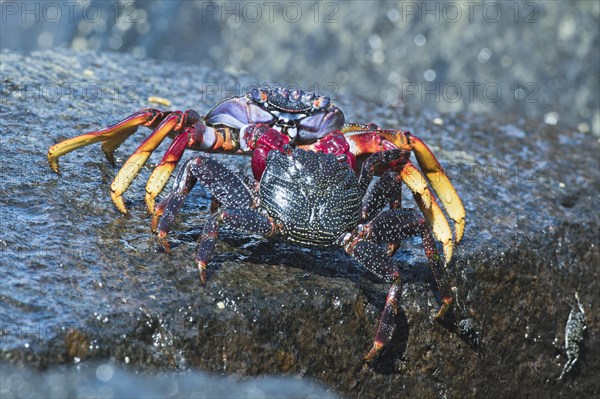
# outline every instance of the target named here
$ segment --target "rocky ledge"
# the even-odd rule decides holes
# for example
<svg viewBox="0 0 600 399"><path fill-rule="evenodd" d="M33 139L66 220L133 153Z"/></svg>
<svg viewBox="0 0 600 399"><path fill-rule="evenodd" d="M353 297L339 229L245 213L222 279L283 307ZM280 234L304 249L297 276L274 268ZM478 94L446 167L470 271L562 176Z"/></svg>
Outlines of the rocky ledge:
<svg viewBox="0 0 600 399"><path fill-rule="evenodd" d="M2 135L2 274L0 358L6 363L37 369L66 364L111 360L128 369L145 372L196 369L214 373L247 376L274 374L311 378L345 397L587 397L600 392L597 372L600 368L600 281L597 268L600 263L600 178L598 138L569 129L515 117L465 114L440 115L431 112L388 107L346 98L335 99L350 121L368 121L412 131L426 141L444 165L467 209L467 229L450 269L458 303L455 311L439 323L432 318L437 304L432 276L418 240L406 241L397 255L404 281L402 311L392 345L367 368L361 358L369 348L389 288L339 251L307 249L235 234L224 234L208 273L209 285L201 287L193 262L197 237L211 201L199 188L193 192L171 237L175 247L172 256L159 251L151 233L143 199L145 182L151 170L145 168L125 195L131 215L121 216L110 202L109 185L117 170L105 160L97 144L61 158L62 176L58 177L47 167L46 150L55 142L105 125L149 104L148 96L168 98L176 109L194 108L202 113L227 94L240 94L247 83L220 72L194 66L136 59L118 54L51 51L24 55L6 52L1 55ZM573 368L558 380L567 359L564 330L571 310L576 308L575 292L579 295L586 325ZM120 165L143 139L141 130L117 150ZM246 157L219 157L235 168L248 168ZM166 148L164 143L150 161L156 163Z"/></svg>

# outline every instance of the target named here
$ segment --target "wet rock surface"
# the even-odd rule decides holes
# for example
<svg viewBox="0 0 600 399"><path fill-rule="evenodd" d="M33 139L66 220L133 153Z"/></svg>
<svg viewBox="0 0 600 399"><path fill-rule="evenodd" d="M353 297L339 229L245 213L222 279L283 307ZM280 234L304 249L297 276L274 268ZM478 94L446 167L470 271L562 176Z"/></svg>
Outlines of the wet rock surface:
<svg viewBox="0 0 600 399"><path fill-rule="evenodd" d="M199 189L194 189L170 238L174 248L172 256L160 252L151 233L143 199L145 182L152 168L144 168L125 196L131 215L121 216L110 201L109 186L118 169L106 162L97 144L61 158L62 177L55 176L47 166L46 151L55 142L111 123L148 104L149 95L171 99L174 109L194 108L203 114L216 102L199 89L203 80L234 86L237 78L197 66L145 60L115 54L50 51L25 56L8 52L1 54L1 97L2 208L0 320L1 324L0 356L3 362L40 369L58 365L109 359L128 369L139 371L182 371L191 368L216 373L248 376L280 374L313 378L344 397L462 397L466 396L585 397L600 393L600 326L599 309L600 183L598 138L572 129L509 116L446 114L389 107L344 97L335 99L350 121L375 121L383 126L410 130L426 141L446 169L467 209L467 229L450 269L458 303L453 313L439 323L432 319L437 305L434 283L418 240L405 242L396 256L404 281L402 311L392 345L368 368L361 359L370 347L388 288L340 251L310 249L225 232L209 267L207 287L202 287L193 264L197 239L211 199ZM565 325L577 291L585 312L587 325L576 365L561 381L556 381L568 357L564 352ZM116 152L119 166L134 150L148 131L142 128ZM247 169L247 158L218 156L234 169ZM149 161L156 164L169 144L163 143Z"/></svg>

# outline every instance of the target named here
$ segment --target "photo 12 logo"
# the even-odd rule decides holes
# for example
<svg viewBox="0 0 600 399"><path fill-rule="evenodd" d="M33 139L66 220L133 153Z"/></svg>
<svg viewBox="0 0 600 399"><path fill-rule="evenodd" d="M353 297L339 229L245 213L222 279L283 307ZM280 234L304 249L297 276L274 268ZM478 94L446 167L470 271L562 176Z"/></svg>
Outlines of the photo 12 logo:
<svg viewBox="0 0 600 399"><path fill-rule="evenodd" d="M402 103L416 102L427 103L431 104L444 102L449 103L472 103L480 101L488 103L497 103L501 101L507 101L517 103L539 103L538 97L539 87L537 83L533 82L528 82L522 83L518 82L504 83L490 81L484 82L479 82L471 81L469 82L448 82L444 83L438 82L402 82L400 95Z"/></svg>
<svg viewBox="0 0 600 399"><path fill-rule="evenodd" d="M106 100L114 102L121 103L138 96L138 89L137 84L130 82L126 82L114 81L110 82L60 81L61 82L39 83L36 82L16 85L1 94L4 99L9 96L15 97L21 101L32 102L44 102L55 103L64 101L69 102L79 101L89 103L95 103Z"/></svg>
<svg viewBox="0 0 600 399"><path fill-rule="evenodd" d="M540 7L536 2L527 2L461 1L400 1L396 8L390 9L387 14L392 21L429 23L454 23L465 22L472 23L476 22L497 23L504 21L511 21L515 23L537 23Z"/></svg>
<svg viewBox="0 0 600 399"><path fill-rule="evenodd" d="M32 23L74 23L83 20L90 23L95 23L104 20L111 20L115 22L136 23L139 19L139 9L135 2L125 2L115 1L102 3L93 1L2 1L0 4L1 23L6 23L10 20L15 20L23 24Z"/></svg>
<svg viewBox="0 0 600 399"><path fill-rule="evenodd" d="M311 21L315 23L338 23L339 3L331 1L324 2L316 1L285 2L275 1L256 2L254 1L225 1L219 2L207 1L200 3L201 15L201 22L205 23L212 19L225 23L229 22L240 23L256 23L260 22L265 23L285 22L290 23L296 23L302 21Z"/></svg>

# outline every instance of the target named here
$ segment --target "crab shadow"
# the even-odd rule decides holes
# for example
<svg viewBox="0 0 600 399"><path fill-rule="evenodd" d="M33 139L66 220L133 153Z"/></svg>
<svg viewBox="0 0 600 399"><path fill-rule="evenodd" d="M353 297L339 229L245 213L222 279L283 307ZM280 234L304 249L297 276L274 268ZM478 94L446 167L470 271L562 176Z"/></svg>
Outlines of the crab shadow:
<svg viewBox="0 0 600 399"><path fill-rule="evenodd" d="M223 262L236 262L242 258L244 263L255 264L258 268L262 265L283 266L328 278L346 279L356 284L369 303L379 312L383 310L389 285L365 269L355 260L338 247L324 248L315 248L305 247L284 241L258 238L234 232L224 231L219 238L227 248L218 248L211 263L212 273L217 273ZM367 364L376 374L397 374L402 367L410 333L410 327L406 314L401 308L396 321L396 325L390 344L372 361ZM434 294L438 307L442 302L432 272L427 263L419 262L413 263L405 261L407 254L400 251L393 259L398 264L403 282L415 289L419 287L428 287ZM464 310L452 308L443 318L435 321L451 334L455 334L473 350L479 350L479 335L474 329L461 327ZM178 235L181 241L192 244L199 237L199 230Z"/></svg>
<svg viewBox="0 0 600 399"><path fill-rule="evenodd" d="M362 269L360 265L349 256L343 252L342 248L312 248L304 247L287 242L278 240L260 240L258 241L250 241L246 247L247 251L245 261L258 264L275 265L284 265L291 268L298 269L314 274L325 277L334 278L345 278L357 282L370 273ZM372 281L377 281L374 277Z"/></svg>
<svg viewBox="0 0 600 399"><path fill-rule="evenodd" d="M404 355L407 349L410 332L410 327L405 312L401 309L397 317L395 329L390 342L375 359L365 365L378 374L396 374L398 373L402 363L405 362Z"/></svg>

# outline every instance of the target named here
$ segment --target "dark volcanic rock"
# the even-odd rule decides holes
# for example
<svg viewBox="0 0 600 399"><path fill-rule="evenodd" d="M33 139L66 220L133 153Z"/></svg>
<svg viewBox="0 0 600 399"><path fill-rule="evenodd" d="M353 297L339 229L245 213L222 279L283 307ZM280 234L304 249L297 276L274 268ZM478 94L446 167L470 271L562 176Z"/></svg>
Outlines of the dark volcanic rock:
<svg viewBox="0 0 600 399"><path fill-rule="evenodd" d="M369 348L388 288L339 251L315 250L233 234L224 234L208 272L209 284L201 288L193 262L197 237L211 201L199 188L193 192L172 235L173 255L160 253L151 234L143 200L145 182L152 169L146 168L125 195L131 215L121 216L110 202L109 185L117 170L106 162L97 144L61 158L62 176L57 178L47 166L46 151L55 142L108 124L148 104L149 95L172 99L174 108L206 111L223 96L242 93L203 93L203 82L236 89L236 78L195 66L136 59L111 53L38 52L29 56L3 52L1 60L2 245L1 330L0 355L3 361L39 368L94 359L110 359L136 370L184 370L190 368L243 375L284 374L311 377L348 397L511 397L584 397L600 393L600 317L599 240L600 178L598 138L568 129L505 116L493 119L471 114L443 115L392 108L345 98L335 99L349 120L370 121L415 132L428 143L444 165L468 211L466 234L450 270L457 292L458 305L452 315L437 323L432 316L437 306L432 279L418 240L405 242L397 256L405 283L401 316L392 346L370 367L364 367L362 357ZM576 365L562 381L556 381L566 360L563 331L577 291L586 314L587 326ZM146 131L137 133L117 151L120 165L142 140ZM248 168L246 157L221 157L234 168ZM156 164L169 143L164 143L150 160Z"/></svg>

